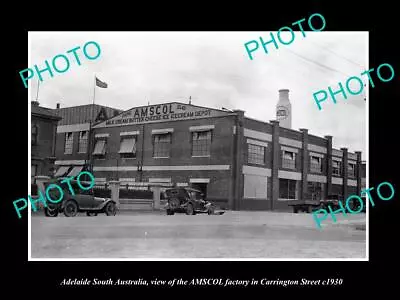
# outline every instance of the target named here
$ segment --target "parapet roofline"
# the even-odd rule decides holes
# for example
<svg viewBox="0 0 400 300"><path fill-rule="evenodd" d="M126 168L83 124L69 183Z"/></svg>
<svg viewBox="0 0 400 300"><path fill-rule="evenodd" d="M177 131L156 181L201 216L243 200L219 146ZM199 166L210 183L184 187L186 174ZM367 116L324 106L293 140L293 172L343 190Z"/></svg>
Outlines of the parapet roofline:
<svg viewBox="0 0 400 300"><path fill-rule="evenodd" d="M33 106L31 108L31 114L38 117L45 117L51 119L58 120L62 119L62 118L53 112L52 109L43 107Z"/></svg>
<svg viewBox="0 0 400 300"><path fill-rule="evenodd" d="M65 109L75 108L78 107L91 106L93 105L99 107L103 107L115 110L122 111L124 110L120 109L104 105L98 104L80 104L82 105L77 105L65 107L55 108L50 110L55 110L57 111Z"/></svg>
<svg viewBox="0 0 400 300"><path fill-rule="evenodd" d="M224 110L216 108L202 106L186 103L174 101L172 102L165 102L153 104L139 106L131 107L130 109L124 110L121 114L124 112L131 111L129 110L135 109L152 106L162 105L173 104L178 104L186 106L190 106L207 109L211 109L226 113L235 113ZM118 116L117 114L115 117Z"/></svg>
<svg viewBox="0 0 400 300"><path fill-rule="evenodd" d="M152 104L148 105L136 106L126 110L122 111L118 114L98 123L94 125L94 127L102 124L103 123L118 117L123 114L129 111L136 109L140 109L145 107L149 107L153 106L162 105L177 104L186 106L190 106L205 109L210 109L221 112L225 113L228 115L235 115L238 113L220 109L202 106L191 104L180 102L175 101L171 102L167 102Z"/></svg>

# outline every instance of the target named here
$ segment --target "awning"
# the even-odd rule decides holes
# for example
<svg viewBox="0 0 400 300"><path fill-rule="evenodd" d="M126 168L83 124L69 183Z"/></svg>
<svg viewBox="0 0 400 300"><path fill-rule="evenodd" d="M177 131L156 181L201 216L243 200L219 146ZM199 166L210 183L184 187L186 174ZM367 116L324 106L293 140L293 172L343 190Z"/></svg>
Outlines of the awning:
<svg viewBox="0 0 400 300"><path fill-rule="evenodd" d="M94 150L92 154L95 155L103 155L105 154L105 150L106 140L104 139L99 139L98 141L97 139Z"/></svg>
<svg viewBox="0 0 400 300"><path fill-rule="evenodd" d="M57 177L61 177L65 176L65 175L69 169L71 167L69 166L63 166L59 167L59 168L54 176Z"/></svg>
<svg viewBox="0 0 400 300"><path fill-rule="evenodd" d="M163 134L170 133L174 132L174 129L172 128L165 128L163 129L153 129L151 133L153 134L151 135L156 134Z"/></svg>
<svg viewBox="0 0 400 300"><path fill-rule="evenodd" d="M76 166L68 173L68 177L74 176L72 177L74 177L78 175L80 175L78 174L82 171L83 167L84 166Z"/></svg>
<svg viewBox="0 0 400 300"><path fill-rule="evenodd" d="M119 153L136 153L136 147L135 138L133 137L129 138L126 138L122 139L120 147Z"/></svg>

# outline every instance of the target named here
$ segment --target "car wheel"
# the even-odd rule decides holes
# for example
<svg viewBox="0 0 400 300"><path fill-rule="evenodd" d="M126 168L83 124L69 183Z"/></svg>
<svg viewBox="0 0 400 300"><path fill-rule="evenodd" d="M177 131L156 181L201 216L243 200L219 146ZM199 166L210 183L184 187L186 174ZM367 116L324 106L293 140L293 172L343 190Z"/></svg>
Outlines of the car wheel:
<svg viewBox="0 0 400 300"><path fill-rule="evenodd" d="M86 215L89 216L97 216L98 213L96 212L88 212L90 211L86 212Z"/></svg>
<svg viewBox="0 0 400 300"><path fill-rule="evenodd" d="M67 217L75 217L77 215L78 211L78 206L76 202L72 200L70 200L65 204L64 211L64 215Z"/></svg>
<svg viewBox="0 0 400 300"><path fill-rule="evenodd" d="M310 205L309 207L308 205L307 213L312 213L313 209L314 208Z"/></svg>
<svg viewBox="0 0 400 300"><path fill-rule="evenodd" d="M56 208L51 208L47 207L43 210L45 211L45 216L50 217L57 217L58 215L58 210L57 206Z"/></svg>
<svg viewBox="0 0 400 300"><path fill-rule="evenodd" d="M298 213L298 209L299 208L295 207L293 208L293 212L297 214Z"/></svg>
<svg viewBox="0 0 400 300"><path fill-rule="evenodd" d="M108 204L106 205L104 210L106 215L109 216L115 216L116 214L116 206L114 202L108 202L110 203L106 203Z"/></svg>
<svg viewBox="0 0 400 300"><path fill-rule="evenodd" d="M186 214L189 215L194 215L195 213L193 206L193 204L189 203L188 204L186 208Z"/></svg>
<svg viewBox="0 0 400 300"><path fill-rule="evenodd" d="M169 209L166 210L168 216L169 215L174 215L174 211L173 211Z"/></svg>
<svg viewBox="0 0 400 300"><path fill-rule="evenodd" d="M215 207L211 206L210 206L207 213L209 214L207 215L213 215L215 211Z"/></svg>

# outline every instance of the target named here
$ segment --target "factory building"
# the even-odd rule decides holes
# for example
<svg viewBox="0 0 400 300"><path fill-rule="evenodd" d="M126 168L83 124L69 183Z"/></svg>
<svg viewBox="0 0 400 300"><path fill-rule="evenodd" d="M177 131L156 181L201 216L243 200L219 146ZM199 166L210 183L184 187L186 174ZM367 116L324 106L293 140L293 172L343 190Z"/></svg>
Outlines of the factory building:
<svg viewBox="0 0 400 300"><path fill-rule="evenodd" d="M237 110L229 111L176 102L135 107L99 122L92 127L91 165L97 181L119 180L122 184L136 182L159 183L168 183L174 186L190 186L202 190L209 199L216 202L223 207L236 210L288 210L287 201L294 199L320 199L334 193L345 198L351 194L360 193L362 182L362 169L361 152L349 152L347 148L334 149L332 136L321 137L310 134L308 129L303 128L298 130L291 129L291 106L288 97L289 90L280 90L279 101L277 108L277 119L266 122L246 117L244 111Z"/></svg>

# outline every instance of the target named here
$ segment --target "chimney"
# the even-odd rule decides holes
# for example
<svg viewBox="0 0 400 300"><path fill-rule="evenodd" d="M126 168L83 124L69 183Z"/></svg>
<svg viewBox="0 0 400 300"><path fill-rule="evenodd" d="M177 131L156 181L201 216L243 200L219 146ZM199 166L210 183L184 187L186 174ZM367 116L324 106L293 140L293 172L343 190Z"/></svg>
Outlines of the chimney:
<svg viewBox="0 0 400 300"><path fill-rule="evenodd" d="M60 103L57 103L56 105L56 109L60 109Z"/></svg>
<svg viewBox="0 0 400 300"><path fill-rule="evenodd" d="M289 90L287 89L280 89L279 92L279 98L278 102L276 106L276 120L279 121L279 126L291 129L292 128L292 124L291 120L292 116L291 104L289 98Z"/></svg>
<svg viewBox="0 0 400 300"><path fill-rule="evenodd" d="M37 101L31 101L31 105L34 106L39 106L39 102Z"/></svg>

